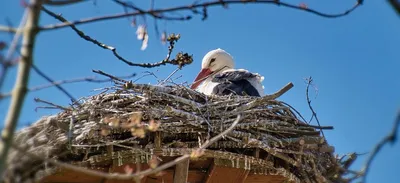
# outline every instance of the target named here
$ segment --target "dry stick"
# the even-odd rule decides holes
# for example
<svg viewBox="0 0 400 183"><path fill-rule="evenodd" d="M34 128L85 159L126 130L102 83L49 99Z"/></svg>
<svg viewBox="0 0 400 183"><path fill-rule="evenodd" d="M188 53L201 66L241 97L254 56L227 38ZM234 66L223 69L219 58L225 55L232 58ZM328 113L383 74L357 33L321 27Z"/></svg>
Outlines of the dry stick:
<svg viewBox="0 0 400 183"><path fill-rule="evenodd" d="M314 116L317 122L318 126L321 126L318 118L316 113L313 108L311 104L311 100L309 98L309 90L310 84L311 86L313 81L312 77L310 77L305 80L307 81L306 94L307 101L310 111L311 109L312 115L313 116ZM324 134L323 129L320 129L320 131L323 137L325 138Z"/></svg>
<svg viewBox="0 0 400 183"><path fill-rule="evenodd" d="M92 176L101 177L106 179L123 180L131 180L137 178L142 178L149 175L159 172L175 165L190 158L193 153L184 155L170 162L164 164L153 169L149 169L133 174L121 174L115 173L113 174L105 173L94 170L87 169L66 163L60 162L56 160L52 159L47 159L29 152L18 146L14 144L13 148L21 152L23 152L27 155L37 159L39 159L57 166L74 171L80 172ZM200 151L205 149L222 138L224 136L234 129L234 128L239 122L242 116L238 115L236 119L229 128L224 131L203 144L203 145L199 147L196 151Z"/></svg>
<svg viewBox="0 0 400 183"><path fill-rule="evenodd" d="M113 76L104 72L100 70L92 70L92 72L108 77L111 79L113 79L113 80L125 83L127 83L129 82L123 79L121 79L115 76Z"/></svg>
<svg viewBox="0 0 400 183"><path fill-rule="evenodd" d="M182 69L180 67L176 68L168 77L167 75L167 78L157 84L162 85L168 81L168 79L170 79L174 74L180 70Z"/></svg>
<svg viewBox="0 0 400 183"><path fill-rule="evenodd" d="M274 94L268 95L258 98L251 102L247 104L237 108L231 112L233 112L233 113L247 110L248 109L252 108L256 106L265 101L272 100L273 100L279 97L285 93L293 87L293 83L290 82Z"/></svg>
<svg viewBox="0 0 400 183"><path fill-rule="evenodd" d="M342 13L334 14L328 14L317 11L312 9L300 7L300 6L282 2L275 0L262 0L254 1L232 0L225 0L223 1L219 0L217 1L207 2L199 4L183 5L183 6L168 8L153 10L145 11L144 13L151 14L153 13L157 14L176 11L189 10L195 11L196 8L205 8L213 6L220 6L223 4L229 5L227 4L273 4L281 6L299 10L304 11L321 16L327 18L336 18L341 17L347 15L353 11L362 4L361 0L358 0L356 4L351 8L347 10ZM65 27L73 25L77 25L82 24L99 21L108 20L127 17L132 16L142 15L143 13L139 12L134 12L132 13L124 13L113 15L109 15L97 17L88 18L71 22L67 22L59 24L44 26L46 27L41 27L41 30L51 30Z"/></svg>
<svg viewBox="0 0 400 183"><path fill-rule="evenodd" d="M38 86L31 88L28 89L28 91L33 92L31 91L36 91L48 88L59 85L73 83L83 82L87 82L100 83L113 81L113 79L96 79L96 77L94 76L92 77L88 77L78 78L67 80L63 80L51 82L48 84ZM10 93L0 94L0 99L11 96L12 93L10 92ZM136 75L135 73L127 76L122 76L118 78L128 78L135 77Z"/></svg>
<svg viewBox="0 0 400 183"><path fill-rule="evenodd" d="M385 144L390 143L394 144L397 140L397 137L398 129L400 126L400 111L399 111L396 118L393 126L389 134L388 134L377 144L376 145L372 151L371 155L368 158L364 166L363 171L362 181L360 182L365 183L366 181L366 177L370 168L371 163Z"/></svg>
<svg viewBox="0 0 400 183"><path fill-rule="evenodd" d="M46 101L39 98L34 98L35 103L36 102L39 102L44 103L50 105L59 109L68 110L68 111L71 110L71 109L58 105L51 102Z"/></svg>
<svg viewBox="0 0 400 183"><path fill-rule="evenodd" d="M111 50L115 57L127 64L131 66L137 66L141 67L150 68L159 66L164 65L168 63L170 64L172 63L169 58L170 58L171 52L172 52L173 44L174 43L170 42L170 48L168 53L167 58L159 62L153 63L134 63L126 59L119 55L115 47L109 46L94 39L87 35L82 31L78 29L75 25L71 24L69 26L82 38L85 40L93 43L104 49ZM67 20L60 15L58 15L51 11L43 7L42 6L42 10L49 15L59 20L60 21L68 23L68 20Z"/></svg>
<svg viewBox="0 0 400 183"><path fill-rule="evenodd" d="M56 82L48 76L43 72L34 64L31 65L33 66L31 66L34 71L46 80L51 83L52 83ZM73 94L71 94L65 89L61 86L59 85L53 85L63 93L69 97L72 101L73 102L78 101L71 95Z"/></svg>
<svg viewBox="0 0 400 183"><path fill-rule="evenodd" d="M13 140L14 133L20 114L27 91L28 80L29 80L30 67L33 61L33 56L35 41L36 36L38 32L38 25L40 14L41 0L31 0L27 11L27 20L24 29L23 36L23 40L21 50L21 59L18 68L18 72L17 77L13 91L11 102L9 108L5 122L5 126L2 132L1 136L3 141L0 145L0 175L3 175L9 150L12 144Z"/></svg>

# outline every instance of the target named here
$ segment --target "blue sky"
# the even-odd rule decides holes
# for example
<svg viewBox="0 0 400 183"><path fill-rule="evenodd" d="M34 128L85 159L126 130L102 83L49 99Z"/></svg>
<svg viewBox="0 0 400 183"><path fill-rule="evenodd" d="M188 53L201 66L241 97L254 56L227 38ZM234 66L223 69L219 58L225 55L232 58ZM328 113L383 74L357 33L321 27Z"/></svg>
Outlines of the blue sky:
<svg viewBox="0 0 400 183"><path fill-rule="evenodd" d="M304 77L312 76L318 89L317 99L312 92L313 105L322 124L335 126L335 130L325 132L329 143L336 147L336 153L341 155L352 152L367 153L391 128L397 111L400 107L400 86L398 70L400 63L398 58L400 38L400 19L386 2L366 0L364 5L348 16L335 19L328 19L304 12L273 5L237 5L224 9L220 7L209 8L209 18L202 22L200 15L188 22L170 22L158 21L160 31L180 33L182 38L176 45L175 52L182 51L193 54L195 62L176 74L184 76L176 82L192 81L199 70L202 57L210 50L217 48L225 49L234 57L237 67L260 73L265 76L266 94L274 92L289 82L293 82L295 87L279 99L292 105L308 118L311 114L306 104ZM80 38L69 28L43 32L38 36L34 63L55 80L88 76L93 76L92 69L99 69L115 75L141 74L145 69L128 66L115 58L112 53ZM144 51L139 50L141 44L136 38L135 29L126 18L83 25L78 27L92 37L104 43L116 47L123 57L136 62L154 62L165 58L167 47L161 44L155 33L152 19L147 17L150 39L148 48ZM368 178L369 182L399 182L398 173L400 142L395 145L385 147L375 160ZM34 110L41 105L34 102L32 98L36 97L66 106L70 100L55 88L28 93L19 123L20 128L36 120L42 116L56 113L56 110ZM59 8L47 7L51 10L61 14L69 20L123 12L122 8L112 3L104 1L97 1L97 6L87 3ZM0 1L0 23L4 25L6 16L16 26L22 15L23 10L17 1ZM304 2L311 8L333 13L340 12L352 6L356 1L343 0L324 2L309 0ZM95 84L82 83L63 85L76 98L96 94L92 89L110 86L112 83ZM164 78L174 70L174 65L151 69L159 78ZM8 75L3 92L8 91L12 88L16 72L14 68ZM45 80L32 72L29 87L45 84ZM176 4L184 4L192 1L161 2L156 0L156 7L167 7ZM0 118L4 120L9 100L0 101ZM58 23L58 21L42 13L41 25ZM366 156L362 156L353 167L358 170L364 162ZM0 33L0 40L10 41L10 34ZM139 81L145 83L156 83L154 78L148 77ZM149 1L141 1L140 7L149 7ZM138 25L145 23L143 18L137 18ZM293 1L295 5L302 1Z"/></svg>

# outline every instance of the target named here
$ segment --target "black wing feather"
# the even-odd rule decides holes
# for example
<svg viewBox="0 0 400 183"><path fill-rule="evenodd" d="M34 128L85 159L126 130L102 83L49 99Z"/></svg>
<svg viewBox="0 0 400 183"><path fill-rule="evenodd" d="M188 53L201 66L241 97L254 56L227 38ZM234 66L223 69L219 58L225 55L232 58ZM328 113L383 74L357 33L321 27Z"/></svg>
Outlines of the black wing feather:
<svg viewBox="0 0 400 183"><path fill-rule="evenodd" d="M251 83L247 80L258 76L249 72L239 71L234 71L230 72L226 72L221 74L215 75L211 82L215 82L220 83L213 90L213 94L218 95L225 95L234 94L243 96L246 95L253 96L257 96L259 97L260 95L254 86L250 84Z"/></svg>

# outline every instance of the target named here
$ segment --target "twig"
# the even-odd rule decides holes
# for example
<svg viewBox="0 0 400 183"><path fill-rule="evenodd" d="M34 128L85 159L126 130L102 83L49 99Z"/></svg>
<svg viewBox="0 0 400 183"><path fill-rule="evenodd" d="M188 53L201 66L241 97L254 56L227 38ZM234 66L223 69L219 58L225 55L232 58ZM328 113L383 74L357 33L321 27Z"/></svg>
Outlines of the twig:
<svg viewBox="0 0 400 183"><path fill-rule="evenodd" d="M0 32L5 32L16 33L18 30L18 28L16 28L8 26L0 25Z"/></svg>
<svg viewBox="0 0 400 183"><path fill-rule="evenodd" d="M87 1L89 0L45 0L43 4L57 6L62 6L74 4Z"/></svg>
<svg viewBox="0 0 400 183"><path fill-rule="evenodd" d="M60 109L67 110L67 111L71 110L71 109L58 105L51 102L46 101L39 98L34 98L35 103L36 102L39 102L47 104Z"/></svg>
<svg viewBox="0 0 400 183"><path fill-rule="evenodd" d="M169 79L177 72L182 68L177 67L179 68L177 68L168 76L167 77L167 78L160 82L159 81L159 85L163 85L164 83L168 81L168 79Z"/></svg>
<svg viewBox="0 0 400 183"><path fill-rule="evenodd" d="M244 1L242 0L226 0L222 1L218 0L219 1L206 2L198 4L185 5L181 6L161 9L151 10L143 12L121 13L122 14L109 15L97 17L88 18L80 20L58 24L45 26L46 27L41 27L41 30L52 30L65 27L72 25L77 25L82 24L99 21L115 19L119 18L130 17L145 14L159 14L169 12L179 11L190 10L194 12L198 12L195 8L201 8L205 9L208 7L225 5L232 4L272 4L280 6L307 12L323 17L328 18L336 18L348 15L350 13L362 4L360 0L351 8L341 13L335 14L329 14L320 12L313 9L308 8L304 8L300 6L282 2L281 1L271 0Z"/></svg>
<svg viewBox="0 0 400 183"><path fill-rule="evenodd" d="M34 64L32 64L32 68L35 72L46 80L51 83L52 83L56 82L48 76L43 72ZM71 95L73 94L71 94L65 89L61 86L59 85L53 85L63 93L68 96L71 100L73 102L78 101Z"/></svg>
<svg viewBox="0 0 400 183"><path fill-rule="evenodd" d="M309 108L311 110L312 114L313 117L315 118L318 125L319 126L321 126L317 115L311 104L311 101L309 97L309 88L312 84L313 80L312 77L308 77L310 78L306 78L307 83L306 92L306 97ZM320 131L324 138L325 138L324 133L322 128L321 127ZM311 120L314 118L309 119ZM309 123L311 122L310 120Z"/></svg>
<svg viewBox="0 0 400 183"><path fill-rule="evenodd" d="M176 59L170 60L171 53L175 43L180 38L179 35L172 35L168 38L170 42L170 45L168 53L166 58L163 60L159 62L153 63L134 63L120 56L115 47L109 46L94 39L87 35L76 27L73 23L68 25L82 38L87 41L91 42L104 49L110 50L118 59L131 66L137 66L147 68L157 67L163 65L170 64L182 66L186 64L190 64L191 62L190 61L184 62L181 61L183 60L179 60L179 54L178 54ZM58 15L51 11L43 7L41 8L44 12L60 21L64 22L68 22L67 20L60 15ZM181 54L185 56L187 55Z"/></svg>
<svg viewBox="0 0 400 183"><path fill-rule="evenodd" d="M151 76L155 77L156 80L159 81L159 79L153 72L147 71L142 72L144 73L146 74L144 74L133 81L133 83L135 83L139 80L147 76Z"/></svg>
<svg viewBox="0 0 400 183"><path fill-rule="evenodd" d="M125 83L128 83L128 81L121 79L115 76L113 76L104 72L100 70L92 70L92 72L108 77L111 79L113 79L113 80Z"/></svg>
<svg viewBox="0 0 400 183"><path fill-rule="evenodd" d="M38 32L38 25L40 14L41 0L31 0L29 5L27 8L27 20L24 29L23 36L23 40L21 50L21 59L18 68L18 73L13 92L11 101L5 122L5 126L1 134L3 141L0 145L0 175L3 175L3 171L4 172L8 154L13 141L14 132L17 124L24 101L27 91L27 87L29 78L30 68L32 64L33 60L33 54L36 36Z"/></svg>
<svg viewBox="0 0 400 183"><path fill-rule="evenodd" d="M127 7L139 12L143 14L146 14L151 16L155 18L156 19L169 20L173 20L182 21L189 20L193 17L190 16L180 17L169 17L152 12L148 11L143 11L145 10L141 9L138 7L131 4L129 4L126 2L125 2L118 0L112 0L116 3L124 7ZM153 9L152 7L151 9Z"/></svg>
<svg viewBox="0 0 400 183"><path fill-rule="evenodd" d="M386 135L373 149L364 166L362 173L362 178L361 182L364 183L366 182L366 178L370 168L372 162L379 152L383 147L385 144L389 143L393 144L397 141L397 137L398 129L400 126L400 111L399 111L396 118L393 126L389 134Z"/></svg>
<svg viewBox="0 0 400 183"><path fill-rule="evenodd" d="M48 84L39 86L32 88L29 89L29 91L35 91L47 88L58 85L67 84L73 83L84 82L101 83L114 81L111 79L96 79L95 75L91 77L76 78L74 79L64 80L52 82ZM128 78L135 77L137 73L133 73L133 74L125 76L120 76L117 78Z"/></svg>
<svg viewBox="0 0 400 183"><path fill-rule="evenodd" d="M18 27L15 32L15 34L10 45L5 58L4 57L4 62L9 62L12 58L16 49L17 49L18 43L20 39L21 33L23 33L23 31L27 18L28 10L25 10L22 18ZM3 63L2 64L2 71L0 81L0 92L1 90L3 85L9 68L11 65Z"/></svg>
<svg viewBox="0 0 400 183"><path fill-rule="evenodd" d="M14 53L17 48L21 33L23 33L23 30L28 17L28 11L30 10L25 10L22 18L19 25L17 30L15 34L7 52L7 54L5 60L10 60Z"/></svg>
<svg viewBox="0 0 400 183"><path fill-rule="evenodd" d="M17 145L13 143L13 148L19 151L24 153L29 156L63 168L93 176L100 177L107 179L122 180L131 180L137 178L142 178L149 175L159 172L175 165L190 158L193 154L186 154L174 160L157 167L153 169L148 169L132 174L123 174L113 173L115 174L104 173L99 171L87 169L66 163L61 162L53 159L48 159L25 150ZM240 120L242 116L238 115L236 119L229 128L214 137L208 141L207 141L201 146L196 150L199 151L204 150L212 144L216 142L233 130Z"/></svg>
<svg viewBox="0 0 400 183"><path fill-rule="evenodd" d="M102 83L113 81L113 79L96 79L96 76L88 77L78 78L67 80L63 80L51 82L48 84L38 86L31 88L30 88L27 90L31 92L36 91L48 88L59 85L66 84L82 82ZM12 93L10 92L10 93L0 94L0 99L11 96ZM130 74L132 75L117 77L120 78L129 78L134 77L136 76L135 72L134 74Z"/></svg>
<svg viewBox="0 0 400 183"><path fill-rule="evenodd" d="M257 99L247 104L237 108L231 112L234 112L232 113L243 111L254 107L265 101L272 100L273 100L279 97L285 93L293 87L293 83L290 82L278 91L273 94L264 96Z"/></svg>
<svg viewBox="0 0 400 183"><path fill-rule="evenodd" d="M398 13L399 16L400 14L400 2L397 0L388 0L388 1L396 12Z"/></svg>

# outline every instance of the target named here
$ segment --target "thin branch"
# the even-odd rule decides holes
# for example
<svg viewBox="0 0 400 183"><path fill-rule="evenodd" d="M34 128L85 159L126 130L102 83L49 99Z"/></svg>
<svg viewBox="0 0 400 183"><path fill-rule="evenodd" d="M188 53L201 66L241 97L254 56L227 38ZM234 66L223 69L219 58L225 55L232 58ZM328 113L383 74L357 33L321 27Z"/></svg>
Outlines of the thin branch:
<svg viewBox="0 0 400 183"><path fill-rule="evenodd" d="M157 167L153 169L150 168L133 174L119 174L117 173L111 174L98 171L89 169L87 169L66 163L61 162L53 159L48 159L25 150L17 145L13 144L13 148L21 152L23 152L27 155L34 158L39 159L52 164L60 167L66 169L83 173L92 176L100 177L105 179L122 180L131 180L137 178L141 179L146 176L159 172L175 165L190 158L194 154L186 154L174 160ZM224 136L231 132L239 122L242 116L238 115L236 119L229 128L224 131L211 139L207 141L196 150L196 152L200 152L219 140Z"/></svg>
<svg viewBox="0 0 400 183"><path fill-rule="evenodd" d="M18 66L18 72L17 77L13 91L11 102L9 108L5 122L5 126L1 134L3 141L0 145L0 175L3 175L9 152L9 150L12 145L15 130L20 114L24 101L27 91L27 87L29 78L30 68L32 64L33 60L33 56L35 41L36 36L38 32L38 26L40 14L41 0L31 0L29 5L27 8L27 20L24 29L23 36L23 40L21 50L21 58L20 62Z"/></svg>
<svg viewBox="0 0 400 183"><path fill-rule="evenodd" d="M242 106L238 107L232 111L231 112L231 113L235 113L247 110L252 108L266 101L273 100L279 97L288 91L294 86L292 82L289 83L283 87L278 91L270 95L266 95L262 97L257 98L257 99Z"/></svg>
<svg viewBox="0 0 400 183"><path fill-rule="evenodd" d="M312 77L308 77L310 78L306 78L307 83L306 92L306 97L309 108L311 110L312 114L313 117L315 118L318 125L318 126L322 126L320 124L320 122L316 113L311 104L311 101L309 97L309 88L312 84L313 80ZM325 138L324 133L322 128L321 127L320 131L324 138ZM311 122L310 120L309 124ZM312 121L312 118L311 119Z"/></svg>
<svg viewBox="0 0 400 183"><path fill-rule="evenodd" d="M126 60L126 59L119 55L115 47L109 46L94 39L87 35L76 27L76 26L72 24L70 25L69 25L80 37L87 41L91 42L104 49L110 50L118 59L131 66L137 66L141 67L150 68L168 64L178 65L181 67L186 64L190 64L191 62L190 58L184 58L188 56L186 55L188 54L180 54L185 57L180 58L178 53L177 58L171 60L170 57L174 47L175 42L179 40L180 36L179 35L171 34L168 39L170 44L168 53L166 58L163 60L159 62L153 63L134 63L130 61ZM68 22L67 20L60 15L58 15L55 13L43 7L41 8L44 12L60 21L64 22Z"/></svg>
<svg viewBox="0 0 400 183"><path fill-rule="evenodd" d="M113 80L118 81L123 83L127 83L128 81L122 79L112 75L106 73L100 70L92 70L92 72L108 77Z"/></svg>
<svg viewBox="0 0 400 183"><path fill-rule="evenodd" d="M14 54L14 53L18 46L18 43L20 39L21 33L23 33L23 30L26 23L28 14L28 10L25 10L22 18L21 19L20 23L18 27L17 31L14 36L7 52L7 54L5 60L11 60L11 58ZM36 31L35 29L34 31Z"/></svg>
<svg viewBox="0 0 400 183"><path fill-rule="evenodd" d="M361 182L364 183L366 182L366 178L373 160L375 160L374 159L383 147L384 145L389 143L394 144L397 140L397 136L398 130L400 126L400 111L399 111L396 118L393 126L389 134L388 134L373 148L372 152L368 158L365 164L362 173L363 171L363 174Z"/></svg>
<svg viewBox="0 0 400 183"><path fill-rule="evenodd" d="M45 0L43 4L57 6L61 6L74 4L87 1L89 0Z"/></svg>
<svg viewBox="0 0 400 183"><path fill-rule="evenodd" d="M71 109L55 104L51 102L46 101L39 98L34 98L34 101L37 102L43 103L59 109L66 110L68 111L71 110Z"/></svg>
<svg viewBox="0 0 400 183"><path fill-rule="evenodd" d="M52 83L56 82L48 76L37 67L36 65L32 64L32 66L31 66L35 72L48 81L48 82ZM61 86L59 85L54 85L54 86L66 95L73 101L71 102L75 102L76 100L68 91Z"/></svg>
<svg viewBox="0 0 400 183"><path fill-rule="evenodd" d="M142 14L146 14L151 16L155 18L156 19L168 20L181 21L189 20L193 17L192 16L178 17L170 17L162 15L149 11L144 11L144 10L139 8L139 7L133 5L126 2L125 2L118 0L112 0L116 3L124 7L129 8L130 8L141 13ZM153 9L152 7L151 9Z"/></svg>
<svg viewBox="0 0 400 183"><path fill-rule="evenodd" d="M159 83L160 79L156 76L158 75L155 75L155 73L149 71L146 71L142 72L146 74L144 74L133 81L133 83L135 83L139 80L147 76L153 76Z"/></svg>
<svg viewBox="0 0 400 183"><path fill-rule="evenodd" d="M12 58L16 49L17 49L20 38L20 37L23 32L24 27L27 20L28 12L28 10L25 10L23 16L20 21L20 23L14 35L8 50L5 58L4 59L5 62L8 62L13 59ZM7 75L8 70L10 66L11 65L5 64L3 62L2 69L2 76L0 79L0 92L4 83L5 78Z"/></svg>
<svg viewBox="0 0 400 183"><path fill-rule="evenodd" d="M16 33L18 29L18 28L11 27L2 25L0 25L0 32L5 32Z"/></svg>
<svg viewBox="0 0 400 183"><path fill-rule="evenodd" d="M388 0L388 1L393 8L398 14L399 16L400 14L400 1L396 0Z"/></svg>
<svg viewBox="0 0 400 183"><path fill-rule="evenodd" d="M224 4L226 5L233 4L272 4L280 6L307 12L323 17L328 18L336 18L340 17L345 16L354 11L358 7L362 4L360 0L358 0L354 6L347 10L341 13L335 14L329 14L320 12L313 9L305 8L300 6L282 2L274 0L260 0L254 1L232 0L226 0L222 1L218 0L219 1L206 2L198 4L193 4L167 8L161 9L150 10L142 12L122 13L113 15L109 15L97 17L88 18L80 20L58 24L41 27L41 30L51 30L65 27L70 26L106 20L116 19L120 18L129 17L146 14L159 14L169 12L189 10L193 12L198 12L195 8L202 8L206 10L206 8L214 6L220 6Z"/></svg>
<svg viewBox="0 0 400 183"><path fill-rule="evenodd" d="M159 85L163 85L165 83L177 72L182 68L177 67L179 68L176 68L168 77L167 75L167 79L166 77L163 81L159 82Z"/></svg>
<svg viewBox="0 0 400 183"><path fill-rule="evenodd" d="M76 79L63 80L52 82L51 82L47 84L34 87L27 89L31 92L36 91L64 84L83 82L99 83L110 82L114 80L112 79L96 79L95 75L91 77L75 78ZM0 94L0 99L8 97L10 97L12 93L10 92L11 93ZM132 75L117 77L120 78L129 78L134 77L136 76L135 72L134 74L130 74Z"/></svg>

